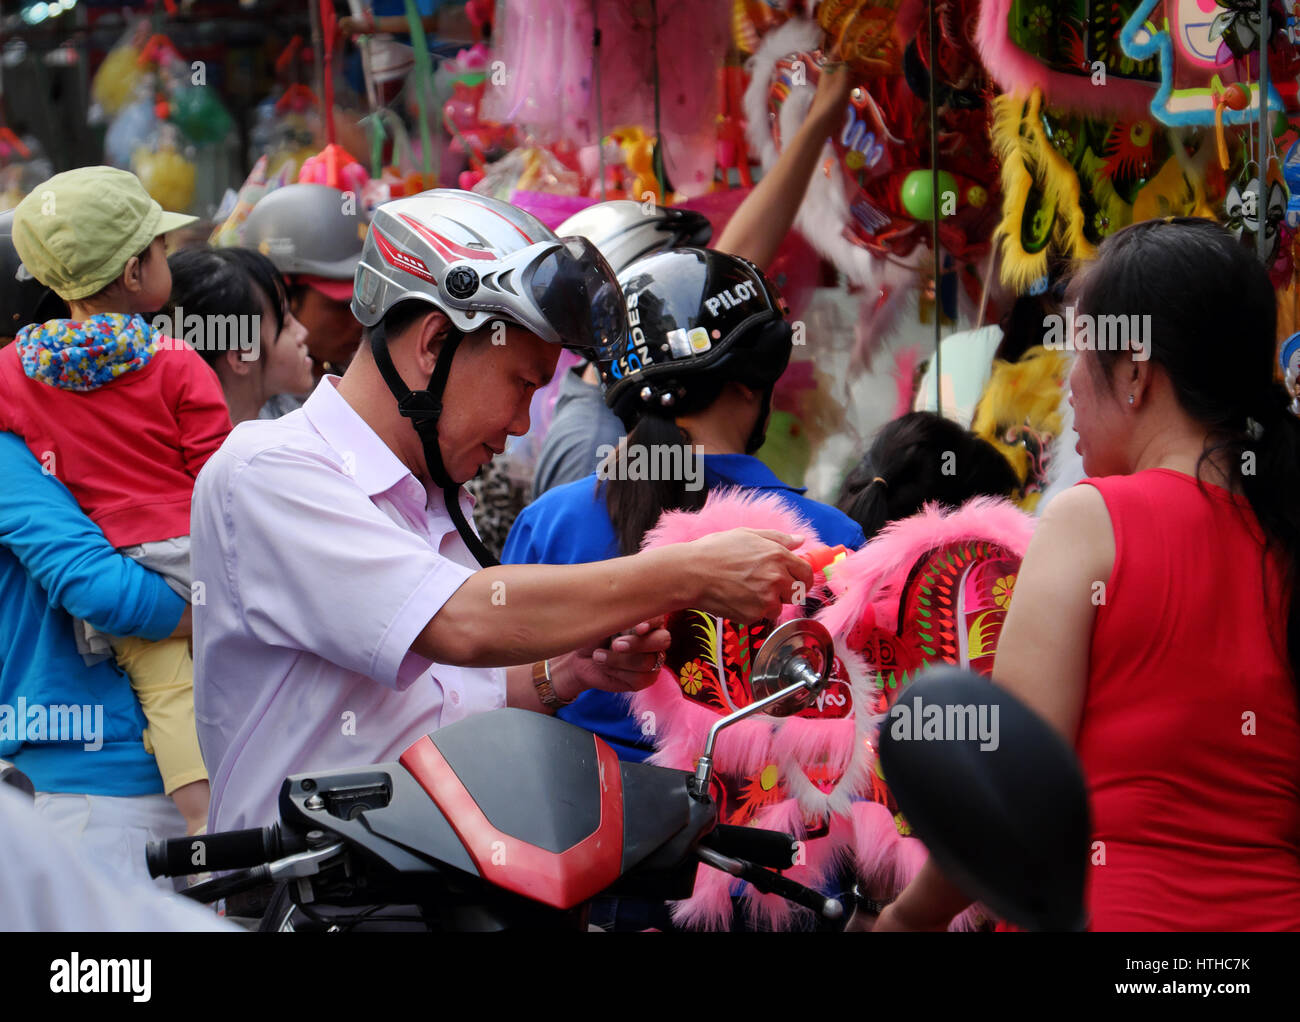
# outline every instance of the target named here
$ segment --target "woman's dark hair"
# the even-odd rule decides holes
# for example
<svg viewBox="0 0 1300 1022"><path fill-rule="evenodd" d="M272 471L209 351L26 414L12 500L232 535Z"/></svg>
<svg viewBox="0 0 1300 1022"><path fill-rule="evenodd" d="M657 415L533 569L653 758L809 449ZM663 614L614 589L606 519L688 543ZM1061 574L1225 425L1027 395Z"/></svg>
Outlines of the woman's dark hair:
<svg viewBox="0 0 1300 1022"><path fill-rule="evenodd" d="M1037 295L1020 294L1000 321L1003 336L994 355L995 359L1013 363L1019 361L1029 349L1043 343L1048 315L1060 314L1071 264L1062 260L1054 260L1050 263L1045 289Z"/></svg>
<svg viewBox="0 0 1300 1022"><path fill-rule="evenodd" d="M1277 302L1267 271L1254 253L1219 224L1205 219L1177 217L1136 223L1105 239L1095 262L1083 269L1070 286L1069 298L1076 301L1079 314L1146 317L1149 359L1168 374L1181 408L1210 433L1196 467L1199 481L1203 464L1217 453L1246 497L1267 539L1267 550L1279 554L1287 593L1292 594L1300 550L1300 421L1288 410L1289 396L1274 375ZM1300 675L1300 601L1290 594L1287 621L1287 651L1294 675ZM1131 355L1121 350L1104 350L1089 361L1096 378L1109 389L1117 363ZM1252 440L1250 421L1263 429Z"/></svg>
<svg viewBox="0 0 1300 1022"><path fill-rule="evenodd" d="M656 459L686 466L686 460L695 457L688 434L674 421L675 417L697 413L714 404L727 381L722 372L692 376L683 394L679 393L671 411L648 410L639 417L598 475L598 487L604 487L607 508L623 556L637 552L645 535L666 510L698 510L704 506L708 490L702 485L693 489L688 487L687 472L661 474L671 478L636 478L628 471L630 451L654 452Z"/></svg>
<svg viewBox="0 0 1300 1022"><path fill-rule="evenodd" d="M953 421L931 412L911 412L889 422L880 429L867 455L844 481L835 506L859 523L869 541L889 523L913 515L931 501L953 508L976 496L1011 496L1019 491L1020 483L1012 466L995 447Z"/></svg>
<svg viewBox="0 0 1300 1022"><path fill-rule="evenodd" d="M276 319L277 335L283 328L288 308L288 295L285 280L269 259L254 250L242 248L190 248L175 253L167 259L172 277L172 291L162 314L170 315L179 307L186 318L191 314L202 316L260 316L264 314L264 301L269 304ZM214 368L223 352L205 344L198 352Z"/></svg>

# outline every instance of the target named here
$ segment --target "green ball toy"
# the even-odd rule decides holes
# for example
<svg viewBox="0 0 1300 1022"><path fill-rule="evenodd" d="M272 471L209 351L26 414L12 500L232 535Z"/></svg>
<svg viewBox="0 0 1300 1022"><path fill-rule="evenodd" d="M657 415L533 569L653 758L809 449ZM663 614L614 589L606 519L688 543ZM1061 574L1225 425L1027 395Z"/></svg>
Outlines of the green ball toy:
<svg viewBox="0 0 1300 1022"><path fill-rule="evenodd" d="M934 218L935 205L932 187L932 171L928 169L913 171L907 175L901 187L901 200L907 214L917 220L928 221ZM949 212L955 212L958 199L957 181L948 171L940 170L938 174L939 208L942 215L946 206Z"/></svg>

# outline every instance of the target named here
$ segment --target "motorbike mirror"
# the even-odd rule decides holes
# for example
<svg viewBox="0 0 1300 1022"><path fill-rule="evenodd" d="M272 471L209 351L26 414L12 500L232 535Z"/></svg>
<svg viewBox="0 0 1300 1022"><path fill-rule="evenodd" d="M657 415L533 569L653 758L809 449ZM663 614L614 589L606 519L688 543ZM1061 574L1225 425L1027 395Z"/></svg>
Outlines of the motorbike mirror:
<svg viewBox="0 0 1300 1022"><path fill-rule="evenodd" d="M750 686L755 702L760 702L793 685L802 685L797 691L765 708L764 712L770 716L783 717L794 714L809 706L828 681L833 660L833 644L828 631L820 622L810 619L796 619L777 626L756 653L750 675Z"/></svg>
<svg viewBox="0 0 1300 1022"><path fill-rule="evenodd" d="M794 619L774 629L755 655L750 675L752 702L715 722L708 732L705 748L698 760L689 788L693 797L702 801L709 800L716 743L723 730L761 711L773 716L787 716L808 705L815 696L825 688L833 665L833 643L825 625L809 619Z"/></svg>
<svg viewBox="0 0 1300 1022"><path fill-rule="evenodd" d="M1083 890L1090 846L1090 820L1083 776L1076 756L1060 735L1012 694L973 673L945 665L923 675L900 694L881 726L878 747L884 776L901 812L946 876L968 894L1011 923L1032 930L1081 930L1084 926Z"/></svg>

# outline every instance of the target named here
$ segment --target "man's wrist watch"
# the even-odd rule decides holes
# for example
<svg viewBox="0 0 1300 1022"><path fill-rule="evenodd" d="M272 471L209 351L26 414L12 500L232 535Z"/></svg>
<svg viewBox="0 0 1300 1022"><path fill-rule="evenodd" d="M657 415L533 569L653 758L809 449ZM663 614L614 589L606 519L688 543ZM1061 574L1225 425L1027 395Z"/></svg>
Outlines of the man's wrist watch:
<svg viewBox="0 0 1300 1022"><path fill-rule="evenodd" d="M569 705L573 700L563 700L556 691L550 671L549 658L534 664L532 670L532 682L542 705L550 710L557 710Z"/></svg>

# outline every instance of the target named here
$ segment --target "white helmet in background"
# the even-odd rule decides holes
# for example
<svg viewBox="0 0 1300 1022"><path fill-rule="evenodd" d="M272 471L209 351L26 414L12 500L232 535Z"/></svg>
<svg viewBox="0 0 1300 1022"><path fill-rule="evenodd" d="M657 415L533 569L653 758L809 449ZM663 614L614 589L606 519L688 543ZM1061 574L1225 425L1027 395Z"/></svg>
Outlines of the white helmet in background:
<svg viewBox="0 0 1300 1022"><path fill-rule="evenodd" d="M291 276L303 275L333 280L350 280L354 273L362 252L367 220L355 197L336 188L314 183L294 183L272 190L256 202L239 231L239 243L268 257L283 274Z"/></svg>
<svg viewBox="0 0 1300 1022"><path fill-rule="evenodd" d="M648 213L643 204L632 200L611 200L588 207L569 218L557 228L556 233L563 237L580 236L589 239L600 251L617 275L641 257L668 249L706 246L711 237L712 227L708 219L698 212L677 208L653 206Z"/></svg>

